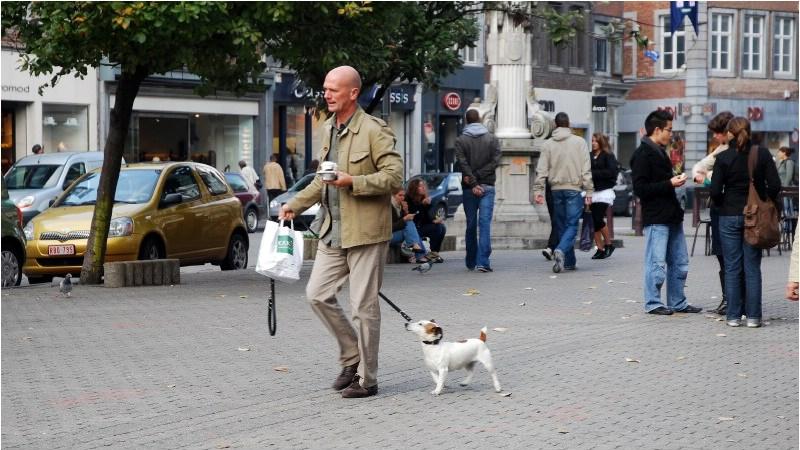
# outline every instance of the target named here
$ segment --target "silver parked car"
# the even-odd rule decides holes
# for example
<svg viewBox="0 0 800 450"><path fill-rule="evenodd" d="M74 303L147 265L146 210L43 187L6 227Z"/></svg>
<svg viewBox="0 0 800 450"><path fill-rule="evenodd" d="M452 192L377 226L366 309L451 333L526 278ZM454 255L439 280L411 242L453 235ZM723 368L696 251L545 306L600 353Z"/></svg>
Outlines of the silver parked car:
<svg viewBox="0 0 800 450"><path fill-rule="evenodd" d="M103 152L93 151L91 152L65 152L37 154L27 156L17 161L5 175L4 179L10 198L21 211L23 216L23 226L31 219L49 207L50 203L68 187L74 181L82 175L94 169L101 167L103 162Z"/></svg>

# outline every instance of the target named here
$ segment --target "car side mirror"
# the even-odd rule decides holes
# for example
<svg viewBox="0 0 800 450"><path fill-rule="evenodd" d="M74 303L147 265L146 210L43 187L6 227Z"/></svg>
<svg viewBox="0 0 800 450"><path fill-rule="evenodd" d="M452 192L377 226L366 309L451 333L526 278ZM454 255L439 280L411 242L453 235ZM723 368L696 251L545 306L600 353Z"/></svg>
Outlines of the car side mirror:
<svg viewBox="0 0 800 450"><path fill-rule="evenodd" d="M454 186L450 186L448 189L448 192L458 192L460 190L459 187Z"/></svg>
<svg viewBox="0 0 800 450"><path fill-rule="evenodd" d="M166 207L178 204L182 202L182 195L178 193L172 193L167 195L160 201L159 206L162 207Z"/></svg>

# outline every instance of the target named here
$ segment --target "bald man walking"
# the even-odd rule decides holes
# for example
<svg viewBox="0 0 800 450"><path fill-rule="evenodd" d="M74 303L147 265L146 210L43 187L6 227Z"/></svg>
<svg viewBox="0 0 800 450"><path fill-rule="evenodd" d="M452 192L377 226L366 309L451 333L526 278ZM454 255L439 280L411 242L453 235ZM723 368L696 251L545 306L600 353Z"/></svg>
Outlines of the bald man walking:
<svg viewBox="0 0 800 450"><path fill-rule="evenodd" d="M291 219L316 203L321 203L324 212L317 252L306 292L313 310L338 342L341 370L332 387L346 398L361 398L376 395L378 390L377 379L380 320L378 293L381 286L388 244L392 234L391 213L391 191L402 186L403 165L400 156L396 151L394 134L384 121L366 114L357 103L361 87L360 74L352 67L342 66L329 71L324 82L324 97L331 117L324 123L319 160L336 162L338 166L337 179L324 182L320 176L281 208L280 218ZM335 295L349 278L352 324L346 317Z"/></svg>

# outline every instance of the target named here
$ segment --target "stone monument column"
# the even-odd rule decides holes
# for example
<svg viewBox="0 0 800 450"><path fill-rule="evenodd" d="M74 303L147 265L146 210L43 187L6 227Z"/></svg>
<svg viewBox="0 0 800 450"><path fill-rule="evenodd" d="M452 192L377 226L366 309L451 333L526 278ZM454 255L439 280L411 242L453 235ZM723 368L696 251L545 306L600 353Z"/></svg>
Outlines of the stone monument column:
<svg viewBox="0 0 800 450"><path fill-rule="evenodd" d="M504 11L489 11L486 16L488 31L486 39L486 53L490 71L490 84L485 86L485 100L470 107L479 110L484 123L500 140L502 156L497 172L495 207L492 228L492 246L496 249L544 248L549 230L549 218L545 207L534 206L531 192L539 152L530 128L539 108L532 90L532 34L522 25L515 25ZM463 250L465 225L463 209L459 209L451 228L456 236L456 247Z"/></svg>

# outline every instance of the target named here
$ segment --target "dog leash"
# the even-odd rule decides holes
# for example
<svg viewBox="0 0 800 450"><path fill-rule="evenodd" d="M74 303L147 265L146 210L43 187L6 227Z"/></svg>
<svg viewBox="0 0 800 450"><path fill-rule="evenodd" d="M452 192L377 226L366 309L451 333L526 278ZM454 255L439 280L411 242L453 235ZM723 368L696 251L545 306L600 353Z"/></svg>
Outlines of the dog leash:
<svg viewBox="0 0 800 450"><path fill-rule="evenodd" d="M270 278L270 294L268 298L268 323L269 331L271 336L275 336L276 332L277 320L276 316L275 295L275 283L274 279Z"/></svg>
<svg viewBox="0 0 800 450"><path fill-rule="evenodd" d="M407 322L411 322L412 320L410 316L409 316L402 310L386 297L383 293L379 291L379 296L384 300L403 317Z"/></svg>

